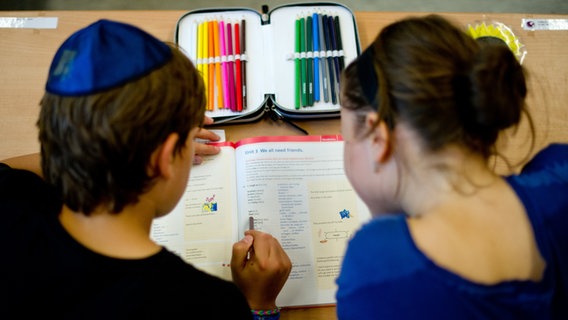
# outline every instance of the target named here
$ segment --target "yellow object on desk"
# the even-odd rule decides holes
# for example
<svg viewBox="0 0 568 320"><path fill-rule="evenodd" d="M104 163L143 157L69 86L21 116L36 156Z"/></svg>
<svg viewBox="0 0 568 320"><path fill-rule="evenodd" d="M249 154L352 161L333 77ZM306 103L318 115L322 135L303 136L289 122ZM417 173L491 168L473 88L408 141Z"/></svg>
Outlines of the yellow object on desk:
<svg viewBox="0 0 568 320"><path fill-rule="evenodd" d="M473 24L469 24L468 29L469 34L475 39L496 39L497 41L501 41L508 46L515 55L521 64L522 63L526 54L526 51L524 46L519 39L508 26L503 23L495 21L481 21Z"/></svg>

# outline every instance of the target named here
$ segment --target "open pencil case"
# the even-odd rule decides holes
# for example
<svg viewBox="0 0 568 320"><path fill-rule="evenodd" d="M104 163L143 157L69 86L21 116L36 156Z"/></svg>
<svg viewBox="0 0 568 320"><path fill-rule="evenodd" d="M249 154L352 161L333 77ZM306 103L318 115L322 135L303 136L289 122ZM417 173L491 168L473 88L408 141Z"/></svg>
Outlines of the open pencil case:
<svg viewBox="0 0 568 320"><path fill-rule="evenodd" d="M215 119L215 124L251 122L258 119L268 112L272 112L284 119L313 119L339 117L339 75L343 68L358 56L361 50L354 13L342 4L331 2L313 3L295 3L279 6L269 11L265 5L262 13L249 8L212 8L189 11L180 17L176 25L175 40L196 66L204 79L208 100L207 115Z"/></svg>

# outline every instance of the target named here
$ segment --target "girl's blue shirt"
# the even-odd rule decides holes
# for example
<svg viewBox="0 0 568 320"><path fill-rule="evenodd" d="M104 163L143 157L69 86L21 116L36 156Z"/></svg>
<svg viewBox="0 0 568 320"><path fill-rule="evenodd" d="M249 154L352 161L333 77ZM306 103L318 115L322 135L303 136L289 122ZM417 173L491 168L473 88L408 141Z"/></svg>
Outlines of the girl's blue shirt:
<svg viewBox="0 0 568 320"><path fill-rule="evenodd" d="M337 311L339 319L564 319L568 318L568 144L552 144L540 152L525 166L520 174L505 177L522 202L532 225L538 248L547 265L542 281L508 281L493 285L481 285L463 278L435 264L417 248L411 237L404 214L385 216L373 219L361 228L350 241L338 280Z"/></svg>

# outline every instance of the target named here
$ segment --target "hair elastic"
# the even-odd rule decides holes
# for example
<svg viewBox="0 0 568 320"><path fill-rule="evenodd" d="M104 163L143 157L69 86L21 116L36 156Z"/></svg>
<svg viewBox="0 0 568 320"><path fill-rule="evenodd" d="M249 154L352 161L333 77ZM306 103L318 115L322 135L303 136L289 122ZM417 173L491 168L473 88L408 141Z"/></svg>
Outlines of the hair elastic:
<svg viewBox="0 0 568 320"><path fill-rule="evenodd" d="M378 80L375 68L373 61L374 57L374 48L371 44L359 57L358 56L355 62L357 66L357 73L359 82L362 88L363 93L369 104L376 110L378 109L377 93L378 89Z"/></svg>

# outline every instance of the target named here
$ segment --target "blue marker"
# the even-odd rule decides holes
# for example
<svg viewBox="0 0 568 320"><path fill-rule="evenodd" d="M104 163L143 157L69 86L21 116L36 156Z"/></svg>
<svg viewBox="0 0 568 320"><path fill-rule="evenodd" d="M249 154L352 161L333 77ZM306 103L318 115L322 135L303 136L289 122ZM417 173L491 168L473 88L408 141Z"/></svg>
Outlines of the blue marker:
<svg viewBox="0 0 568 320"><path fill-rule="evenodd" d="M318 26L319 24L318 15L314 12L312 16L313 36L313 49L315 54L314 57L314 101L316 102L320 101L320 86L319 81L320 77L319 70L319 30Z"/></svg>

